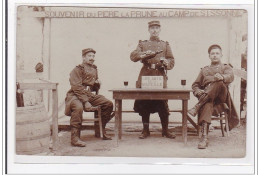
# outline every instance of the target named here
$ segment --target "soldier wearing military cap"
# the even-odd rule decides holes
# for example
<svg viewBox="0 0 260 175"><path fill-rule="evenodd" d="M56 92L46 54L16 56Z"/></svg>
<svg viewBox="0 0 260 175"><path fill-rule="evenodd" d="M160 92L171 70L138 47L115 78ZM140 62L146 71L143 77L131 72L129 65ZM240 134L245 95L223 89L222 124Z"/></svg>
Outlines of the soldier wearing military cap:
<svg viewBox="0 0 260 175"><path fill-rule="evenodd" d="M222 48L218 45L214 44L209 47L208 50L209 57L211 61L211 64L202 68L197 78L193 84L192 83L193 94L197 97L199 101L192 109L188 110L188 113L193 116L196 116L198 113L199 121L198 123L201 127L201 132L202 136L199 142L198 147L200 149L205 149L208 145L208 129L211 122L211 116L216 114L214 113L214 109L217 109L217 113L224 109L228 111L229 130L235 127L238 123L238 116L236 112L231 98L228 89L228 85L234 80L234 76L233 71L230 65L224 64L221 63L222 53Z"/></svg>
<svg viewBox="0 0 260 175"><path fill-rule="evenodd" d="M85 147L86 145L80 138L80 131L82 123L82 117L83 111L91 109L92 106L101 106L101 111L102 123L103 131L105 131L105 127L107 123L111 120L113 116L111 115L113 108L113 103L101 95L95 95L89 90L95 87L100 87L100 82L98 76L97 66L93 64L95 60L95 55L96 51L92 48L82 49L82 56L83 62L79 65L74 68L70 73L70 77L69 82L70 80L71 89L67 93L65 101L65 115L71 116L70 122L71 130L71 144L74 146ZM102 138L105 140L111 140L111 138L104 133ZM100 137L100 133L96 133L96 137Z"/></svg>
<svg viewBox="0 0 260 175"><path fill-rule="evenodd" d="M141 76L164 76L164 81L163 85L165 89L167 86L167 78L166 71L171 70L174 66L174 58L169 44L167 41L163 41L159 39L159 35L161 30L161 26L159 21L152 21L148 23L148 30L150 34L150 39L142 41L140 40L138 45L136 49L131 53L130 58L134 63L140 61L143 65L138 78L136 86L137 88L141 88ZM134 105L134 109L142 118L143 126L143 130L139 138L142 139L146 138L150 135L149 128L149 124L150 114L153 113L158 112L161 121L162 127L162 136L169 138L176 138L175 134L168 131L169 114L168 101L166 100L136 100Z"/></svg>
<svg viewBox="0 0 260 175"><path fill-rule="evenodd" d="M160 26L160 21L150 21L149 23L148 21L148 26L149 28L153 26L159 26L160 28L161 24Z"/></svg>

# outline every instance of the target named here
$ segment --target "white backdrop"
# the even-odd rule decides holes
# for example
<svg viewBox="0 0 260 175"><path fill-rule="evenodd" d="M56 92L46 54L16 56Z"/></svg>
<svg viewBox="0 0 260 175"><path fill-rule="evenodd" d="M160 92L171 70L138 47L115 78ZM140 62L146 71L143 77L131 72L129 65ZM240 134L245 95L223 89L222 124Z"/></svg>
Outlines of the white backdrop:
<svg viewBox="0 0 260 175"><path fill-rule="evenodd" d="M140 70L142 65L139 61L135 63L130 60L130 54L136 47L139 40L145 40L149 39L148 26L149 21L158 19L148 19L144 18L134 19L106 19L108 18L88 19L82 18L78 19L62 18L63 19L51 18L51 44L50 61L51 59L50 77L54 82L59 82L59 105L63 102L67 91L70 87L69 82L69 73L74 67L82 62L81 53L81 49L91 47L97 51L95 64L98 66L99 76L102 82L102 87L100 93L112 100L112 93L107 90L123 87L123 81L129 81L129 87L134 87ZM162 25L160 39L169 42L175 58L175 66L172 70L168 71L168 88L181 87L180 82L181 79L186 79L187 83L186 87L190 88L192 83L198 75L200 68L205 66L210 63L208 56L207 50L210 45L216 43L221 45L223 49L223 62L227 62L229 46L228 33L228 24L226 18L208 18L199 17L195 18L167 19L159 19ZM123 107L128 109L132 108L133 101L124 102ZM170 102L170 108L180 107L181 102ZM196 102L192 94L191 96L190 106Z"/></svg>

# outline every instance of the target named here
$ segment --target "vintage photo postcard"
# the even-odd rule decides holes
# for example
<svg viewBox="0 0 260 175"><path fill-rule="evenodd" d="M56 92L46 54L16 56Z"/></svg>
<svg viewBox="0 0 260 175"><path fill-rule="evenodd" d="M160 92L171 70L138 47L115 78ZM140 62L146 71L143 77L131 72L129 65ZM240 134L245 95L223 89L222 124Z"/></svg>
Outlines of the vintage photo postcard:
<svg viewBox="0 0 260 175"><path fill-rule="evenodd" d="M16 5L15 44L14 54L16 69L16 103L13 129L15 162L20 163L31 163L40 161L35 157L51 158L62 157L71 159L66 163L79 163L82 158L107 158L113 162L114 158L145 158L150 161L154 158L166 158L167 161L180 163L179 158L193 160L197 158L201 164L205 158L218 162L224 159L231 163L242 160L250 156L248 150L248 133L252 133L248 127L253 125L252 120L248 119L247 102L249 90L247 80L248 60L253 58L248 57L248 51L252 49L248 42L248 19L249 13L246 8L172 8L153 8L107 7L30 5Z"/></svg>

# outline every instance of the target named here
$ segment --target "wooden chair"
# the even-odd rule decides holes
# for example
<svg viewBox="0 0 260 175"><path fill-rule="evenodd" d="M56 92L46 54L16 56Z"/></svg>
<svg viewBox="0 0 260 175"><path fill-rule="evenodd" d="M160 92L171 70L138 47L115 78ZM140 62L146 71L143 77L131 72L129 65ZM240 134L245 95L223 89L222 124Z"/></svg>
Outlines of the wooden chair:
<svg viewBox="0 0 260 175"><path fill-rule="evenodd" d="M228 115L228 107L226 103L222 103L214 106L214 110L212 118L212 120L218 120L220 121L220 125L223 138L225 135L225 129L226 131L227 136L229 136L229 132ZM225 128L224 126L225 124Z"/></svg>
<svg viewBox="0 0 260 175"><path fill-rule="evenodd" d="M225 138L225 131L228 138L230 134L229 133L228 116L228 111L227 113L228 107L226 103L222 103L214 106L214 111L212 117L211 116L212 121L216 121L219 120L220 122L220 126L223 138L224 136ZM198 129L198 134L200 138L201 136L201 134L200 129L201 129L199 125L197 125ZM209 124L208 127L207 131L209 132ZM198 120L199 122L199 118L198 116Z"/></svg>
<svg viewBox="0 0 260 175"><path fill-rule="evenodd" d="M83 118L82 120L82 124L87 123L94 122L94 125L91 125L94 127L95 135L95 136L100 137L102 133L102 139L103 137L103 130L102 126L101 111L101 107L99 106L95 106L90 109L84 112L94 112L94 118L92 119ZM99 89L100 88L95 89L91 88L88 88L89 91L94 92L95 92L97 96L98 95ZM100 135L96 134L98 133L98 129L100 134Z"/></svg>
<svg viewBox="0 0 260 175"><path fill-rule="evenodd" d="M89 110L84 112L94 112L94 118L92 119L83 118L82 120L82 124L87 123L94 122L94 125L93 125L95 132L95 136L96 136L100 137L102 132L102 137L103 135L102 122L101 117L101 107L99 106L95 107L93 107ZM98 127L100 135L97 134L97 128L95 127Z"/></svg>

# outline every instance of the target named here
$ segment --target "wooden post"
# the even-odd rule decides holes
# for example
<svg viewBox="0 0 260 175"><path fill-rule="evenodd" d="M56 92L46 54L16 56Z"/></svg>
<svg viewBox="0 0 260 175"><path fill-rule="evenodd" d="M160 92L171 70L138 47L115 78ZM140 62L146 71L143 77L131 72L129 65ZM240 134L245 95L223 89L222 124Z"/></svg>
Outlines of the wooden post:
<svg viewBox="0 0 260 175"><path fill-rule="evenodd" d="M242 37L243 21L241 24L242 19L241 17L238 17L234 18L230 18L229 21L229 37L230 53L230 59L229 61L232 65L234 69L240 69L241 71L241 62L242 46L241 48L242 42ZM235 107L238 112L238 115L240 115L240 102L241 82L241 78L237 76L235 76L235 78L233 82L230 87L230 93L234 103Z"/></svg>
<svg viewBox="0 0 260 175"><path fill-rule="evenodd" d="M50 44L51 32L50 34L51 28L51 18L44 18L43 23L43 44L42 48L43 48L42 52L43 66L43 78L47 80L50 80ZM44 103L47 108L48 113L50 110L51 98L50 100L51 95L50 94L50 90L46 91L48 92L44 92L43 96L44 100L45 98ZM45 10L49 11L52 8L48 7L45 7Z"/></svg>
<svg viewBox="0 0 260 175"><path fill-rule="evenodd" d="M57 88L52 90L52 113L53 111L52 120L52 134L53 146L53 150L56 150L57 149L58 137L58 95Z"/></svg>

